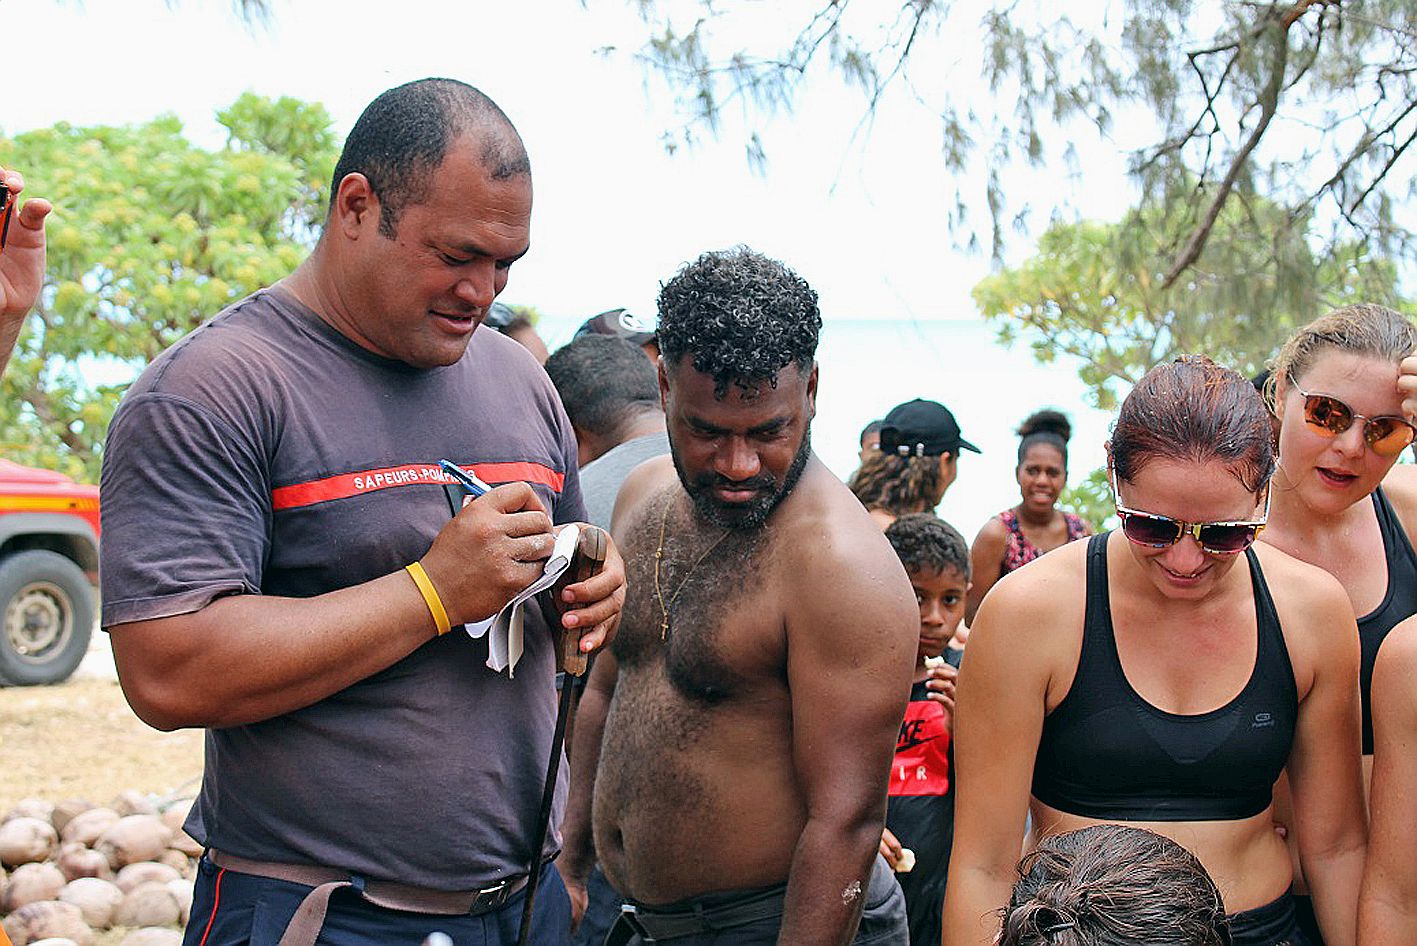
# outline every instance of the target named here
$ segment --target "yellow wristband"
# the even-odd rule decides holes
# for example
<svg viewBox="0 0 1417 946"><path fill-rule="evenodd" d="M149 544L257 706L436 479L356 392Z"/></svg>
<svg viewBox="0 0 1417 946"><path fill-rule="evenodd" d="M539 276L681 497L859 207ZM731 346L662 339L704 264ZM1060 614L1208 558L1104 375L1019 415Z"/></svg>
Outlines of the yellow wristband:
<svg viewBox="0 0 1417 946"><path fill-rule="evenodd" d="M447 633L450 629L450 623L444 606L436 590L419 560L404 567L420 592L435 622L439 636Z"/></svg>

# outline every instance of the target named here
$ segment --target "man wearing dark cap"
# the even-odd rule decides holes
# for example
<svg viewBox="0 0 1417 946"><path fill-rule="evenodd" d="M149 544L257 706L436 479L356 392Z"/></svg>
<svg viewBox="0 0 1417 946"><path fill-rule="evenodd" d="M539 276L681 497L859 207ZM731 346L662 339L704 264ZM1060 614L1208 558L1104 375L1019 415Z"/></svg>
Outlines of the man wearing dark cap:
<svg viewBox="0 0 1417 946"><path fill-rule="evenodd" d="M586 320L578 329L573 338L578 339L587 335L604 335L620 338L639 346L653 363L657 363L660 354L654 327L622 307L603 312Z"/></svg>

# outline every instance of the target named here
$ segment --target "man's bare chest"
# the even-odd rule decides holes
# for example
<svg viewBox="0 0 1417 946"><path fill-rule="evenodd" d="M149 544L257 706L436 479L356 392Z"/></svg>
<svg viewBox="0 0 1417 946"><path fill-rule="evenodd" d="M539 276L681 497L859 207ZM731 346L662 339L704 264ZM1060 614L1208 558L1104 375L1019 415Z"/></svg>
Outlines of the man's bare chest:
<svg viewBox="0 0 1417 946"><path fill-rule="evenodd" d="M741 534L681 529L675 532L670 526L661 545L657 529L627 539L627 602L614 648L624 682L639 670L665 680L679 696L696 703L715 705L752 695L765 685L780 686L785 679L784 610L779 581L771 564L770 538L760 530Z"/></svg>

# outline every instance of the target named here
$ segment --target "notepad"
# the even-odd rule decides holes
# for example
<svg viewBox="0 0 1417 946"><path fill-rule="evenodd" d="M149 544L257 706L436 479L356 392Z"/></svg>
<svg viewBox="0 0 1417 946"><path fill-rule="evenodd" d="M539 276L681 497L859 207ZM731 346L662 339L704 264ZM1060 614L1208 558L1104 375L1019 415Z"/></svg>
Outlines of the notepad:
<svg viewBox="0 0 1417 946"><path fill-rule="evenodd" d="M471 638L479 639L487 635L489 655L485 665L499 674L505 670L510 678L514 676L514 670L524 651L524 607L527 601L553 585L567 569L578 545L580 525L570 524L562 528L557 536L551 556L545 564L542 575L520 592L496 615L484 621L465 624L464 628Z"/></svg>

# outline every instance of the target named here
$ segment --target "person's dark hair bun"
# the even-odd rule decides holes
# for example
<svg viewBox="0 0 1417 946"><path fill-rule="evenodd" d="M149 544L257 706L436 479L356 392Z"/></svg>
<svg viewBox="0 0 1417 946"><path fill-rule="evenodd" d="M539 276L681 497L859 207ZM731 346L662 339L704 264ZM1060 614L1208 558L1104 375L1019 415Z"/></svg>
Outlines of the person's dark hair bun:
<svg viewBox="0 0 1417 946"><path fill-rule="evenodd" d="M1057 410L1045 409L1033 413L1021 423L1016 432L1022 439L1038 433L1050 433L1056 435L1066 443L1070 438L1072 430L1071 424L1066 415Z"/></svg>

